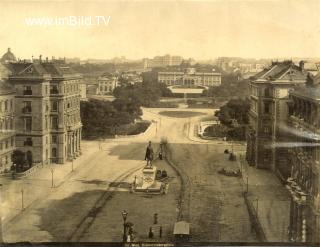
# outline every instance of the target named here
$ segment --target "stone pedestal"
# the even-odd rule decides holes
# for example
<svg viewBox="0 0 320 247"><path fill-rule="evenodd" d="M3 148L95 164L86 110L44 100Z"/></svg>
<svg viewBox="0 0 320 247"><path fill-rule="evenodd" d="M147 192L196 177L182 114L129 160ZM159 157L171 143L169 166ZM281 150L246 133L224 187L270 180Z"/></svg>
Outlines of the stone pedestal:
<svg viewBox="0 0 320 247"><path fill-rule="evenodd" d="M161 182L156 181L156 173L157 169L155 166L151 167L146 166L142 171L142 179L137 185L135 189L135 191L148 192L160 192L161 188Z"/></svg>

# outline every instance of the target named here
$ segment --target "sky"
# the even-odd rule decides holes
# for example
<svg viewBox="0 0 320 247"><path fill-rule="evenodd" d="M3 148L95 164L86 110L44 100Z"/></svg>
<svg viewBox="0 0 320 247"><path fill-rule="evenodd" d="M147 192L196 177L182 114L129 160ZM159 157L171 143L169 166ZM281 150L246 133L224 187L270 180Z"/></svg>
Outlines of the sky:
<svg viewBox="0 0 320 247"><path fill-rule="evenodd" d="M320 11L320 0L252 0L172 1L92 1L24 1L0 0L0 55L5 53L9 46L14 54L21 59L41 56L70 57L101 59L123 56L133 59L169 54L198 59L212 59L222 56L247 57L254 58L295 57L320 57L320 19L318 15ZM29 21L38 18L52 19L63 18L70 18L70 16L92 19L94 25L87 26L79 24L71 26L65 23L36 25L31 25ZM98 26L97 16L103 16L100 21Z"/></svg>

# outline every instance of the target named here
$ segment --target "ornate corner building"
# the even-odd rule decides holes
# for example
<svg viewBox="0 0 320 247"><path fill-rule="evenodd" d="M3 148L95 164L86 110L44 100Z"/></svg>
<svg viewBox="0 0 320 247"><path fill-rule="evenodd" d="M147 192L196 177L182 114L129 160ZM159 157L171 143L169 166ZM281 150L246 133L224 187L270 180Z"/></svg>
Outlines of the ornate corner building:
<svg viewBox="0 0 320 247"><path fill-rule="evenodd" d="M18 149L24 152L28 161L31 165L40 164L49 164L53 163L62 164L69 160L73 159L81 154L81 136L82 126L80 116L80 89L81 75L75 72L65 63L59 60L42 60L40 55L39 59L31 61L7 61L2 63L9 72L4 82L0 84L1 88L0 103L0 123L1 127L0 146L5 148L0 149L1 164L6 164L11 165L11 154L14 149ZM6 86L7 90L1 90Z"/></svg>
<svg viewBox="0 0 320 247"><path fill-rule="evenodd" d="M14 97L15 95L14 88L4 81L0 81L0 171L9 170L11 165L11 155L15 147L15 139L14 118Z"/></svg>
<svg viewBox="0 0 320 247"><path fill-rule="evenodd" d="M250 85L251 95L250 94L251 107L249 115L251 127L247 133L247 152L246 157L249 164L258 168L270 169L278 175L286 185L291 196L290 216L290 224L288 228L288 240L300 242L320 242L320 182L319 178L320 172L320 89L319 82L320 76L314 76L306 71L302 62L297 66L290 61L272 63L271 67L259 73L252 78Z"/></svg>
<svg viewBox="0 0 320 247"><path fill-rule="evenodd" d="M286 123L288 116L288 111L289 91L293 86L306 83L307 73L303 68L303 62L298 67L291 61L286 61L282 62L273 62L270 67L263 70L250 79L250 103L251 105L249 114L250 126L247 135L247 153L246 158L249 164L258 168L270 169L282 176L287 172L287 161L286 157L287 151L286 147L282 147L279 143L286 138L282 130Z"/></svg>

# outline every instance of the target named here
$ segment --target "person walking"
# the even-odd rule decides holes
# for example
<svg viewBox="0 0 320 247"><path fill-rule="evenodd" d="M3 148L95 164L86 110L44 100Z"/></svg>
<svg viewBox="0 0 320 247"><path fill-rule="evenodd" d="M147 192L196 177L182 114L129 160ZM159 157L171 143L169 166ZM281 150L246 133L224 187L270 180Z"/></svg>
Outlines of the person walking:
<svg viewBox="0 0 320 247"><path fill-rule="evenodd" d="M145 160L147 160L147 166L148 166L152 167L152 163L154 155L154 153L153 149L151 145L151 141L149 141L149 143L147 147L145 156Z"/></svg>

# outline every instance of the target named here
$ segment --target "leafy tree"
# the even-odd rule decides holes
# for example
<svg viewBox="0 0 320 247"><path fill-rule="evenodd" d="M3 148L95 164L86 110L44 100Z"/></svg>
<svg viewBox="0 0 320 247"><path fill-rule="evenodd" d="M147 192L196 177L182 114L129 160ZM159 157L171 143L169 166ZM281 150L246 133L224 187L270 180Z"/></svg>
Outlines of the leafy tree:
<svg viewBox="0 0 320 247"><path fill-rule="evenodd" d="M15 150L14 150L11 156L11 161L16 165L17 171L22 171L24 166L27 162L25 153L22 151L17 149Z"/></svg>

